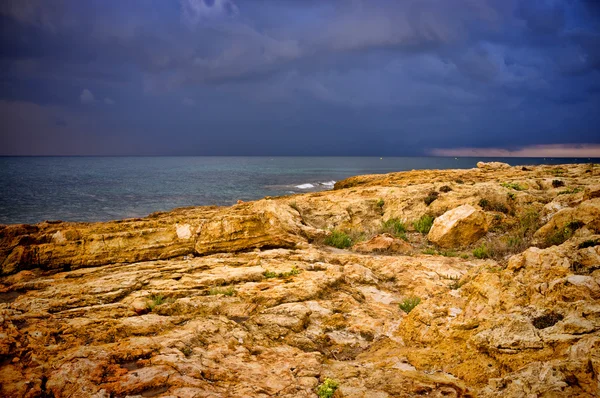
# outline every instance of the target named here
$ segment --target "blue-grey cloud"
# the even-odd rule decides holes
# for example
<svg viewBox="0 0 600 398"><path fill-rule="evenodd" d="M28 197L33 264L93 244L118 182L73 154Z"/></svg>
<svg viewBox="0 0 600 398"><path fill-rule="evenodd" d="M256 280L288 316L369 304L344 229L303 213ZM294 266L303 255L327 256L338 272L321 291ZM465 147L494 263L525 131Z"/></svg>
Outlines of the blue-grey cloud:
<svg viewBox="0 0 600 398"><path fill-rule="evenodd" d="M220 0L140 1L10 0L0 3L0 58L2 107L24 109L37 113L35 125L10 117L12 129L3 131L0 140L5 154L27 154L28 141L19 135L24 128L37 129L30 138L43 131L42 123L49 123L44 142L55 137L52 153L71 153L208 154L413 154L426 153L428 148L518 147L526 145L599 143L600 114L600 41L600 14L597 2L586 0L557 1L551 0L388 0L366 1ZM107 135L114 147L96 145L97 136ZM144 135L143 146L131 144Z"/></svg>

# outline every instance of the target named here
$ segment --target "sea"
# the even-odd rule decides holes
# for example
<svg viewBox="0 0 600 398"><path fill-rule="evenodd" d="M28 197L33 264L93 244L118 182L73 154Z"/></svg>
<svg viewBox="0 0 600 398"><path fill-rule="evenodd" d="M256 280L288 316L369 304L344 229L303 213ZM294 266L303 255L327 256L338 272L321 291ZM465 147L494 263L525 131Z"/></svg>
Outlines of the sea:
<svg viewBox="0 0 600 398"><path fill-rule="evenodd" d="M515 165L527 165L573 163L600 163L600 159L550 158L466 158L440 157L180 157L0 157L0 224L35 223L47 220L78 221L89 222L141 217L157 211L167 211L178 207L212 205L228 206L237 202L255 200L267 196L279 196L332 189L335 182L354 175L377 174L418 169L463 169L476 167L478 161L500 161Z"/></svg>

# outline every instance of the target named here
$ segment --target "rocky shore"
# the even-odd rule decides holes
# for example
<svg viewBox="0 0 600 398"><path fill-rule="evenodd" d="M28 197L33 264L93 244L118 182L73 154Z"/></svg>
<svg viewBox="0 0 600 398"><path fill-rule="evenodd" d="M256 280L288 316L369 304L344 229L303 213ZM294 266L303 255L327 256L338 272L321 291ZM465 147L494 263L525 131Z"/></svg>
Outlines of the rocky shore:
<svg viewBox="0 0 600 398"><path fill-rule="evenodd" d="M183 208L142 218L102 223L46 222L34 225L0 225L0 397L323 397L335 390L333 397L600 397L600 165L514 166L498 163L482 163L470 170L427 170L353 177L337 183L335 190L259 200L228 207Z"/></svg>

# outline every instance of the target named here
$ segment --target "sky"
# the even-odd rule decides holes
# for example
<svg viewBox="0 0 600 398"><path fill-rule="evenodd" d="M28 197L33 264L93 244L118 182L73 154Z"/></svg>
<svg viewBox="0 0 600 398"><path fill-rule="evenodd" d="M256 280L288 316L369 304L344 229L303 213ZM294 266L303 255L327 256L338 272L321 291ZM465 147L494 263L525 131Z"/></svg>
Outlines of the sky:
<svg viewBox="0 0 600 398"><path fill-rule="evenodd" d="M72 0L2 0L0 8L0 155L234 155L497 156L600 156L600 1L592 0Z"/></svg>

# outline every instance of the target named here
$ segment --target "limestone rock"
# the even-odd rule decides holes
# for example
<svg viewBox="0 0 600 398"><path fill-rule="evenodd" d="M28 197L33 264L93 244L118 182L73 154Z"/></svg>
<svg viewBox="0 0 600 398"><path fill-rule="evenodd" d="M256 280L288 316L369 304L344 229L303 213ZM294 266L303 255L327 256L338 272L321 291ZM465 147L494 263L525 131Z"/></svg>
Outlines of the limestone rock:
<svg viewBox="0 0 600 398"><path fill-rule="evenodd" d="M365 253L388 252L393 253L410 253L413 249L411 245L404 240L395 238L389 234L385 233L376 236L367 241L356 244L352 247L354 251Z"/></svg>
<svg viewBox="0 0 600 398"><path fill-rule="evenodd" d="M548 222L536 231L535 236L538 242L542 242L550 236L558 231L562 231L566 226L575 225L577 229L585 227L591 233L600 233L600 198L596 198L584 201L576 207L563 208L552 215Z"/></svg>
<svg viewBox="0 0 600 398"><path fill-rule="evenodd" d="M487 225L484 213L470 205L462 205L445 213L434 220L432 227L427 237L432 242L440 246L445 248L464 247L476 241L484 235L487 231Z"/></svg>
<svg viewBox="0 0 600 398"><path fill-rule="evenodd" d="M511 167L509 164L501 162L483 162L481 161L477 163L477 167L480 169L487 170L489 170L510 169Z"/></svg>

